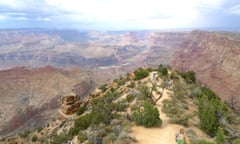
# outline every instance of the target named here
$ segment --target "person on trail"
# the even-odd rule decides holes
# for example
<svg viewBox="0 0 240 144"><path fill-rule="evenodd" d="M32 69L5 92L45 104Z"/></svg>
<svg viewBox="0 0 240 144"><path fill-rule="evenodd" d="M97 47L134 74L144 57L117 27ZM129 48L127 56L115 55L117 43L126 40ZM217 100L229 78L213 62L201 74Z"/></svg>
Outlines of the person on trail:
<svg viewBox="0 0 240 144"><path fill-rule="evenodd" d="M176 135L176 143L179 144L186 144L185 137L184 130L182 127L180 130Z"/></svg>

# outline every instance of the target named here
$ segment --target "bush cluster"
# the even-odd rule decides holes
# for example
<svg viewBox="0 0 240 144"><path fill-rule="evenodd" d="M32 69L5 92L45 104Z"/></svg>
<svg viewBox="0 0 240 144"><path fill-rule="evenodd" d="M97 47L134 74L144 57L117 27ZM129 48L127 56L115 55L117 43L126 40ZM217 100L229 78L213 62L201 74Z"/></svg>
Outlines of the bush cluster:
<svg viewBox="0 0 240 144"><path fill-rule="evenodd" d="M196 81L195 72L193 71L188 71L186 72L179 72L180 75L185 79L187 83L195 83Z"/></svg>
<svg viewBox="0 0 240 144"><path fill-rule="evenodd" d="M220 120L227 117L227 108L225 104L221 102L221 100L217 97L211 97L208 95L202 95L199 99L198 109L199 111L200 125L201 129L205 131L208 135L213 136L215 136L217 132L217 130L220 125Z"/></svg>
<svg viewBox="0 0 240 144"><path fill-rule="evenodd" d="M158 68L158 73L159 71L161 75L164 76L168 76L168 71L167 67L162 66L164 65L159 65Z"/></svg>
<svg viewBox="0 0 240 144"><path fill-rule="evenodd" d="M140 80L148 76L149 75L149 71L147 69L139 68L138 70L134 71L134 76L135 74L134 80Z"/></svg>
<svg viewBox="0 0 240 144"><path fill-rule="evenodd" d="M140 108L135 111L132 116L134 121L135 121L137 125L142 125L146 127L150 127L159 126L162 124L162 121L159 116L160 116L158 109L151 104L152 103L146 102L145 101L143 109Z"/></svg>

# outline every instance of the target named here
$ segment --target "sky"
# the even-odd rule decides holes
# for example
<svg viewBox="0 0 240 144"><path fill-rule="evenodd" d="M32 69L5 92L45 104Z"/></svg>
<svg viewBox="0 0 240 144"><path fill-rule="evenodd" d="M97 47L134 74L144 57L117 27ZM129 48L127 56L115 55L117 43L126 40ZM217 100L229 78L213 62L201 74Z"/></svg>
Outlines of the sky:
<svg viewBox="0 0 240 144"><path fill-rule="evenodd" d="M231 28L240 27L240 0L0 0L0 29L11 28L44 28L67 29L94 30L151 30L174 29L197 28L221 28L219 27Z"/></svg>

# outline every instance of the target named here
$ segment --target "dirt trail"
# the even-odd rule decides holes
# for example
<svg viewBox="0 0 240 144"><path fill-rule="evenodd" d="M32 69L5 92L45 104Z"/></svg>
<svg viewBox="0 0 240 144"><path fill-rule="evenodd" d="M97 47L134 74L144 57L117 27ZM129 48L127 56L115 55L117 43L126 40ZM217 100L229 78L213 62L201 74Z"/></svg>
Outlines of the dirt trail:
<svg viewBox="0 0 240 144"><path fill-rule="evenodd" d="M164 99L168 99L170 98L168 92L166 89L162 97L157 103L156 105L160 113L160 118L162 119L163 123L162 122L162 127L158 128L146 128L138 126L136 126L132 127L132 132L133 136L135 136L138 141L137 144L176 144L175 139L175 135L178 130L182 127L181 125L171 124L168 123L168 118L165 113L162 112L161 108L163 104L164 103L162 103ZM154 94L155 97L158 96Z"/></svg>
<svg viewBox="0 0 240 144"><path fill-rule="evenodd" d="M171 124L168 122L169 118L167 116L163 111L162 113L163 101L166 99L171 99L172 91L165 89L163 95L160 100L156 103L156 106L160 113L160 117L162 120L162 126L158 128L146 128L139 126L133 126L131 130L132 130L132 135L138 140L137 144L176 144L175 139L176 132L177 132L181 129L179 128L184 128L186 133L186 129L190 129L195 132L196 135L200 138L207 139L205 140L212 141L206 134L196 127L192 126L191 126L187 128L181 125L175 124ZM144 81L147 82L147 87L152 87L152 83L151 82L155 83L157 87L157 91L161 91L162 93L162 89L160 86L162 82L161 81L156 81L156 76L155 78L154 73L150 73L150 76ZM154 99L157 99L159 95L155 92L153 92L153 95ZM187 137L186 138L188 144L189 142L189 141Z"/></svg>

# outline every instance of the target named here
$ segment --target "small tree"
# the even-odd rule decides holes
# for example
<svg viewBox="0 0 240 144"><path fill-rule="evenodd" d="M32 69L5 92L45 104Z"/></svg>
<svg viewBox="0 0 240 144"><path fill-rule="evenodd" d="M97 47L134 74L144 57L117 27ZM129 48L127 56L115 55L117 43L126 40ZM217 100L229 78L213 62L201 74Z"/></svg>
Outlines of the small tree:
<svg viewBox="0 0 240 144"><path fill-rule="evenodd" d="M145 101L143 109L141 108L140 108L133 113L133 119L136 123L138 125L142 125L146 127L151 127L158 126L162 124L162 121L159 116L160 116L158 109L151 104L152 103L146 102Z"/></svg>
<svg viewBox="0 0 240 144"><path fill-rule="evenodd" d="M152 96L152 92L155 86L153 84L153 87L150 91L149 89L146 85L142 85L142 87L141 85L139 89L141 96L141 97L143 100L147 100L151 102L153 105L154 103L154 101Z"/></svg>
<svg viewBox="0 0 240 144"><path fill-rule="evenodd" d="M159 96L154 102L155 105L159 100L160 100L164 93L164 90L168 87L168 83L165 81L163 81L161 85L162 89L162 91Z"/></svg>

